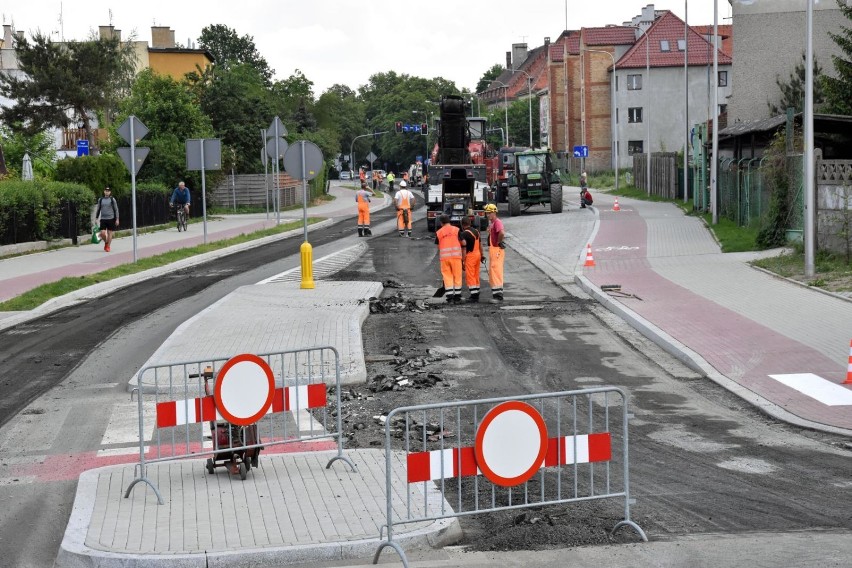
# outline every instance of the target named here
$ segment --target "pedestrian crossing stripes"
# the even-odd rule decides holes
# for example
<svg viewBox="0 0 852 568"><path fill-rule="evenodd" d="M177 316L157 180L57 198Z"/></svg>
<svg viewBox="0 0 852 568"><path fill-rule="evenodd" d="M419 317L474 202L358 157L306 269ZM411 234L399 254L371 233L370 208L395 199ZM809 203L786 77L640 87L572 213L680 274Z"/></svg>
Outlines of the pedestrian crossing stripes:
<svg viewBox="0 0 852 568"><path fill-rule="evenodd" d="M813 373L799 373L795 374L785 374L769 375L769 377L791 388L828 406L852 406L852 390L827 380Z"/></svg>

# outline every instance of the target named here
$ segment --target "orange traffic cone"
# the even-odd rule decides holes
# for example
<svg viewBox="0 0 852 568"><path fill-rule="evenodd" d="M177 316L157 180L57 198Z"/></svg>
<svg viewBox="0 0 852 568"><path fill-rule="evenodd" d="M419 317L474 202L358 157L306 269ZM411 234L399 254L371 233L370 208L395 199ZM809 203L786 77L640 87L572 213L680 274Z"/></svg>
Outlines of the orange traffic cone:
<svg viewBox="0 0 852 568"><path fill-rule="evenodd" d="M850 352L847 369L847 374L846 379L843 384L852 384L852 341L850 341Z"/></svg>
<svg viewBox="0 0 852 568"><path fill-rule="evenodd" d="M595 262L592 255L591 245L587 243L587 253L585 262L584 267L593 267L595 266Z"/></svg>
<svg viewBox="0 0 852 568"><path fill-rule="evenodd" d="M620 207L619 205L618 198L616 195L615 200L612 210L615 211L620 211Z"/></svg>

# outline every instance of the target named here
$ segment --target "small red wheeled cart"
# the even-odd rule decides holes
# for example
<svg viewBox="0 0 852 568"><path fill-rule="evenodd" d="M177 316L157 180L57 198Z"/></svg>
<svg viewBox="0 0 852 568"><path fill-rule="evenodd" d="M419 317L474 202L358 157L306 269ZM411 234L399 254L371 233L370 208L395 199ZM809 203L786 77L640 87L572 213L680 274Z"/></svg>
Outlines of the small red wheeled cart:
<svg viewBox="0 0 852 568"><path fill-rule="evenodd" d="M248 472L252 467L257 468L259 463L259 455L263 446L245 448L245 446L253 446L260 443L257 424L242 426L219 420L214 420L209 422L213 443L214 453L213 457L206 460L206 469L209 474L214 474L217 467L224 467L233 475L239 474L241 479L245 480ZM205 392L209 397L213 394L210 382L214 377L212 368L208 367L203 372Z"/></svg>

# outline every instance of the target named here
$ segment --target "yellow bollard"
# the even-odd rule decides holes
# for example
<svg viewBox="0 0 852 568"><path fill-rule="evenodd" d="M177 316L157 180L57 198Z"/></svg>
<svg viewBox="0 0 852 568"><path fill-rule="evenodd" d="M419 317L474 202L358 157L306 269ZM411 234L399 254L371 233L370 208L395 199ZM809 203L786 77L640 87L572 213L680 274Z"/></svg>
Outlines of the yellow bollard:
<svg viewBox="0 0 852 568"><path fill-rule="evenodd" d="M300 246L301 260L301 273L302 277L301 282L301 289L315 289L312 270L312 245L306 241Z"/></svg>

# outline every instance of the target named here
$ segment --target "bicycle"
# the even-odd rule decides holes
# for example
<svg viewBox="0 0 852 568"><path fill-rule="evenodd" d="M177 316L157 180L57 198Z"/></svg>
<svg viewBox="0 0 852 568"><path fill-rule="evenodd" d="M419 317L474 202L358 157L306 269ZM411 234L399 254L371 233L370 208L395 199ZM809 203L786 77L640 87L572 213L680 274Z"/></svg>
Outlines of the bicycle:
<svg viewBox="0 0 852 568"><path fill-rule="evenodd" d="M178 205L176 209L177 228L179 232L187 230L187 215L183 205Z"/></svg>

